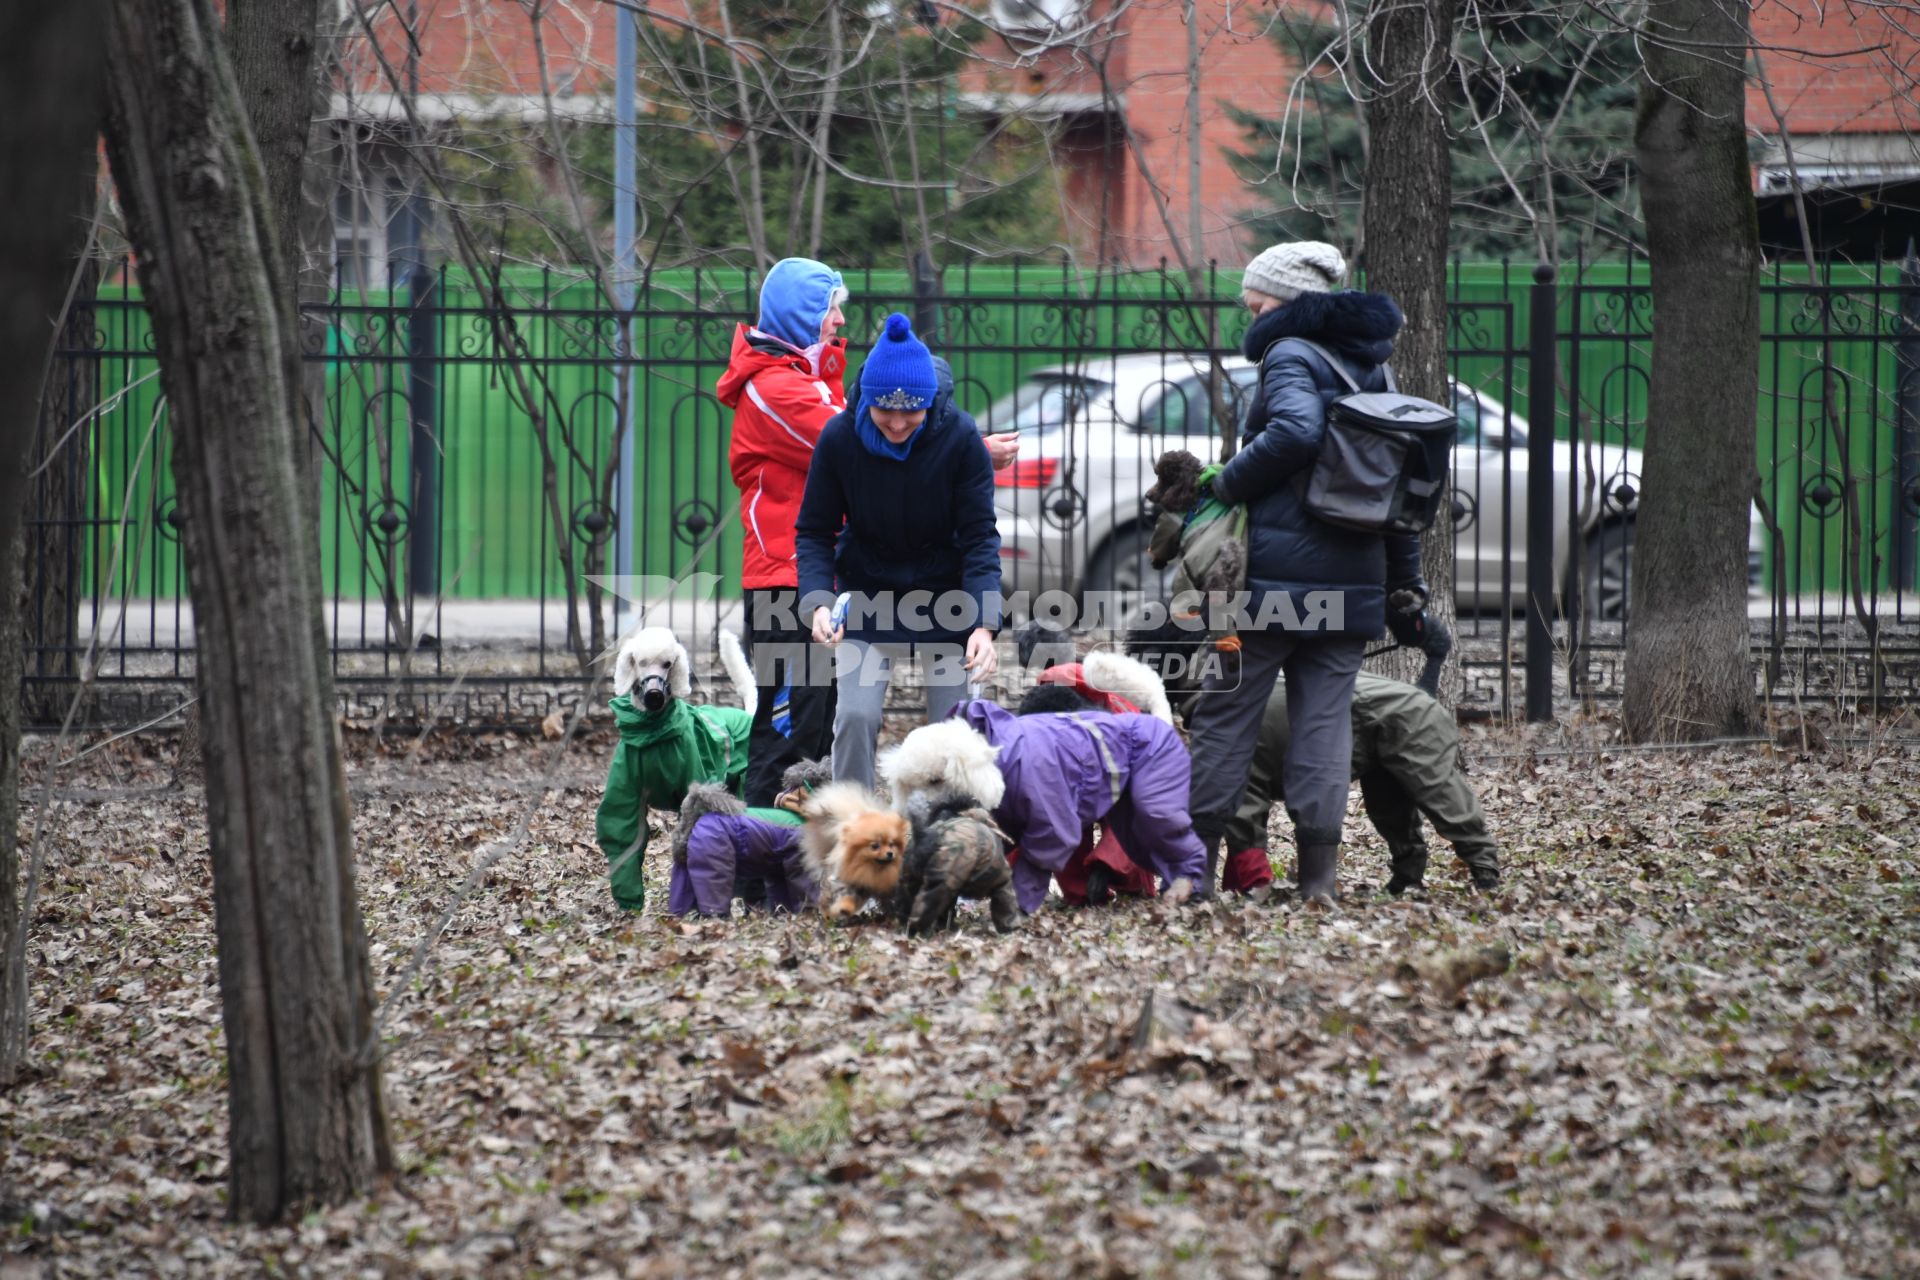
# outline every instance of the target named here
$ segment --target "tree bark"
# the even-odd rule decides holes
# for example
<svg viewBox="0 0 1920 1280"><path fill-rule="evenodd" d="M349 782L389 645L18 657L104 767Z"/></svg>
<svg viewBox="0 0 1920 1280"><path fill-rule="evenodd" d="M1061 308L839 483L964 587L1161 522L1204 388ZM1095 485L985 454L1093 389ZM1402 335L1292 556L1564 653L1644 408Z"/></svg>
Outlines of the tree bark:
<svg viewBox="0 0 1920 1280"><path fill-rule="evenodd" d="M301 378L292 284L276 246L261 165L209 0L114 0L109 26L108 150L153 327L174 437L173 467L195 623L223 1014L229 1057L229 1208L239 1218L268 1222L353 1195L391 1165L378 1071L371 1053L371 981L354 879L350 818L321 613L316 531L305 517L298 462Z"/></svg>
<svg viewBox="0 0 1920 1280"><path fill-rule="evenodd" d="M321 31L318 0L235 0L227 6L224 38L266 176L266 201L273 217L276 239L287 255L286 276L295 281L301 303L325 303L330 288L333 234L330 205L335 162L328 120L330 77L320 72L331 69L331 26ZM320 449L310 432L325 417L325 366L316 362L307 370L301 449L313 519L318 521ZM301 315L303 341L310 350L323 347L326 323ZM317 155L326 161L316 166L308 161Z"/></svg>
<svg viewBox="0 0 1920 1280"><path fill-rule="evenodd" d="M299 235L305 198L303 176L314 103L317 0L231 0L226 8L225 42L265 175L265 200L272 217L276 239L288 256L285 269L287 277L297 276L301 247Z"/></svg>
<svg viewBox="0 0 1920 1280"><path fill-rule="evenodd" d="M0 117L0 173L6 173L12 196L0 203L0 600L6 603L7 619L0 627L0 1085L11 1083L24 1061L27 1025L25 930L17 894L20 699L24 635L19 612L27 464L32 456L46 362L86 226L98 161L95 145L103 86L102 22L105 6L98 0L76 0L62 5L11 5L0 20L0 81L12 88L8 111Z"/></svg>
<svg viewBox="0 0 1920 1280"><path fill-rule="evenodd" d="M1741 0L1657 0L1648 6L1635 142L1650 260L1654 316L1644 471L1631 573L1633 612L1628 628L1623 711L1627 732L1635 741L1681 741L1744 733L1754 722L1755 706L1750 673L1745 564L1749 498L1755 490L1760 250L1744 122L1748 8Z"/></svg>
<svg viewBox="0 0 1920 1280"><path fill-rule="evenodd" d="M1362 225L1367 288L1393 296L1408 319L1397 341L1393 366L1401 390L1445 404L1451 401L1448 379L1447 249L1451 209L1451 151L1445 111L1454 82L1451 70L1457 0L1375 0L1368 17L1366 71L1370 80L1366 116L1369 149L1364 183ZM1453 594L1453 537L1450 493L1433 527L1421 539L1422 570L1431 591L1427 610L1451 627L1455 614ZM1371 661L1384 674L1412 682L1426 665L1423 653L1402 649ZM1443 678L1442 691L1451 702L1458 688L1456 661Z"/></svg>
<svg viewBox="0 0 1920 1280"><path fill-rule="evenodd" d="M25 942L29 921L21 918L18 839L21 702L12 693L19 688L24 666L24 632L18 625L0 627L0 1090L14 1085L25 1062L28 1025L28 993ZM0 534L0 602L24 603L21 572L24 548L16 522L14 535Z"/></svg>

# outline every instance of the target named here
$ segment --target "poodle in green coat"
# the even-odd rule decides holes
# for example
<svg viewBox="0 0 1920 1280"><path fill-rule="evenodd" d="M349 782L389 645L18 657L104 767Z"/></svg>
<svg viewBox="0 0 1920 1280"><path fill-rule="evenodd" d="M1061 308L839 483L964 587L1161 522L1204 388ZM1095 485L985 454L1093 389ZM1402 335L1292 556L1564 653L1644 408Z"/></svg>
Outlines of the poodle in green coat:
<svg viewBox="0 0 1920 1280"><path fill-rule="evenodd" d="M596 821L596 837L609 862L612 893L619 908L637 912L644 908L643 858L648 835L647 808L678 810L693 783L715 783L737 794L747 767L747 750L756 689L738 640L725 630L720 633L721 660L749 705L743 709L690 703L691 683L687 651L667 628L647 626L634 634L623 646L615 665L612 710L620 733Z"/></svg>

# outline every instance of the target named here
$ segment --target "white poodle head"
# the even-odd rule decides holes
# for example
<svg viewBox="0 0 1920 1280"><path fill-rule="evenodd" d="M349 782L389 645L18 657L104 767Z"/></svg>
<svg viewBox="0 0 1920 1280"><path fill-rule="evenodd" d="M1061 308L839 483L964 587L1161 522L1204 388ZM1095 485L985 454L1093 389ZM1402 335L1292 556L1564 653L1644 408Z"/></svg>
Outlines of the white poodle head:
<svg viewBox="0 0 1920 1280"><path fill-rule="evenodd" d="M650 626L633 633L623 645L616 660L613 677L613 688L616 696L632 693L635 705L646 712L657 712L665 708L670 698L685 698L691 694L690 666L687 652L670 630L664 627Z"/></svg>
<svg viewBox="0 0 1920 1280"><path fill-rule="evenodd" d="M998 808L1005 795L1005 781L994 761L1000 750L965 722L955 719L913 729L899 745L882 753L877 762L879 773L888 784L895 809L903 814L915 793L942 787L971 795L988 809Z"/></svg>

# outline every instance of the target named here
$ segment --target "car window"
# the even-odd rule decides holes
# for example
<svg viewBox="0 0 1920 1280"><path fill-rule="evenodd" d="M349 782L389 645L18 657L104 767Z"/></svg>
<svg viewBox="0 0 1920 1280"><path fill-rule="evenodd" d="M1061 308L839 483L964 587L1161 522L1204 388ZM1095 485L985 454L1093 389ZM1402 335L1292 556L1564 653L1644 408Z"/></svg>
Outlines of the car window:
<svg viewBox="0 0 1920 1280"><path fill-rule="evenodd" d="M1455 385L1454 394L1459 426L1457 445L1496 449L1523 448L1527 442L1525 427L1512 420L1508 411L1499 401L1482 397L1466 388Z"/></svg>
<svg viewBox="0 0 1920 1280"><path fill-rule="evenodd" d="M1042 433L1056 429L1082 413L1087 402L1109 390L1111 384L1100 380L1067 374L1041 374L1033 377L993 404L977 420L982 430L988 433L1015 431Z"/></svg>
<svg viewBox="0 0 1920 1280"><path fill-rule="evenodd" d="M1233 428L1237 431L1245 422L1249 407L1259 392L1260 370L1257 365L1231 370L1231 409L1234 415Z"/></svg>
<svg viewBox="0 0 1920 1280"><path fill-rule="evenodd" d="M1219 435L1219 426L1215 421L1205 379L1196 375L1155 384L1142 394L1143 408L1135 420L1137 429L1144 433L1202 435ZM1232 427L1237 428L1245 416L1247 404L1257 382L1258 368L1223 370L1223 392Z"/></svg>
<svg viewBox="0 0 1920 1280"><path fill-rule="evenodd" d="M1479 445L1481 438L1481 426L1482 406L1475 395L1463 388L1456 387L1454 397L1459 426L1457 445Z"/></svg>
<svg viewBox="0 0 1920 1280"><path fill-rule="evenodd" d="M1142 393L1142 407L1135 420L1137 429L1144 433L1167 434L1190 434L1204 418L1205 389L1197 378L1188 377L1155 383Z"/></svg>

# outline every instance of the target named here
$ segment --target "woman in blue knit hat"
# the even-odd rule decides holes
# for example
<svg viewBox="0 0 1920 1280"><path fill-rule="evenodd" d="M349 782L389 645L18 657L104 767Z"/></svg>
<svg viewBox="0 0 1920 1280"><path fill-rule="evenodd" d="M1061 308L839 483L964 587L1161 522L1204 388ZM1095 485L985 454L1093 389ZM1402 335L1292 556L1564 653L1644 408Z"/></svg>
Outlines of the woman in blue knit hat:
<svg viewBox="0 0 1920 1280"><path fill-rule="evenodd" d="M942 388L935 361L904 315L894 313L861 370L858 403L826 424L816 446L798 518L796 542L800 596L818 642L835 646L838 693L832 754L833 778L872 785L875 747L893 663L917 657L927 686L929 723L945 718L997 666L993 635L1000 623L1000 562L990 455L973 421ZM836 595L851 595L844 618L835 618Z"/></svg>

